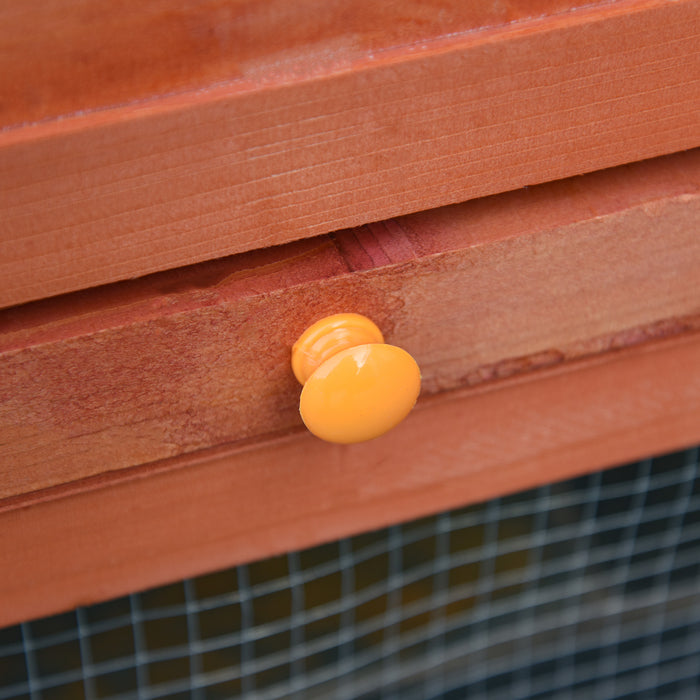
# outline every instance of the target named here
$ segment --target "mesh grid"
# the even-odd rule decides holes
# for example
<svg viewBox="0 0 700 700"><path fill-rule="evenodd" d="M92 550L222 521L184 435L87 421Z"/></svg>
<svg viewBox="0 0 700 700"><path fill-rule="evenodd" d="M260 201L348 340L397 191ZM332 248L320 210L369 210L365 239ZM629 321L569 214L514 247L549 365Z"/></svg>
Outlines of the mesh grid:
<svg viewBox="0 0 700 700"><path fill-rule="evenodd" d="M455 699L700 698L700 486L697 448L613 469L325 545L204 576L0 631L0 698L58 699L67 698L220 698Z"/></svg>

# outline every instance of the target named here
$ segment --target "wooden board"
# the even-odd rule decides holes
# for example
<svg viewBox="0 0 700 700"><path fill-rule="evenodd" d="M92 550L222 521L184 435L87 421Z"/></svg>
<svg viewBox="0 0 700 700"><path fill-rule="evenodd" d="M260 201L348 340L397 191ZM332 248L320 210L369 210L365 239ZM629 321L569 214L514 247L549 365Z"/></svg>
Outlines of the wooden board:
<svg viewBox="0 0 700 700"><path fill-rule="evenodd" d="M96 4L78 0L25 0L21 3L0 3L3 70L0 74L0 93L7 97L0 105L0 124L14 126L43 122L228 83L233 91L297 81L373 63L386 52L398 56L409 47L416 53L436 44L477 31L489 31L547 16L563 16L578 6L570 0L534 0L500 3L465 3L458 0L440 0L427 3L417 0L405 0L401 4L354 0L320 3L315 0L217 0L173 4L170 0L123 0ZM608 5L610 0L589 0L587 7Z"/></svg>
<svg viewBox="0 0 700 700"><path fill-rule="evenodd" d="M700 441L700 337L698 333L611 353L474 388L445 393L422 402L401 426L381 440L354 446L331 446L299 430L274 440L212 451L95 478L3 504L0 520L0 627L261 557L277 554L407 519L580 474L585 471L683 447Z"/></svg>
<svg viewBox="0 0 700 700"><path fill-rule="evenodd" d="M74 0L1 4L0 8L0 306L6 306L335 230L700 145L700 0L596 0L579 5L568 0L531 0L527 3L470 3L442 0L427 3L311 3L303 1L172 3L161 0L95 4Z"/></svg>
<svg viewBox="0 0 700 700"><path fill-rule="evenodd" d="M3 311L0 318L0 496L11 497L102 473L298 427L298 387L289 365L291 345L308 325L325 314L346 311L366 313L380 325L388 340L412 352L423 371L423 397L700 327L700 150L453 206L271 249Z"/></svg>

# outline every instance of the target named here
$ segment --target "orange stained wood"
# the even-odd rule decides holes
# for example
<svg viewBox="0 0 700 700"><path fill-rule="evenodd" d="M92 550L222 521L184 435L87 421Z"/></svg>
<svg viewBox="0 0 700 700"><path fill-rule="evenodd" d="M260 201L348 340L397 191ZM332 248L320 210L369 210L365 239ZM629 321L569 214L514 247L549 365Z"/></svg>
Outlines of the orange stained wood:
<svg viewBox="0 0 700 700"><path fill-rule="evenodd" d="M333 1L320 3L316 0L223 0L175 4L169 0L124 0L97 4L80 0L25 0L21 3L3 3L0 12L3 34L0 91L6 98L0 106L0 124L15 127L153 99L228 83L234 93L265 85L279 85L375 63L386 54L399 57L406 51L421 52L475 32L491 31L545 17L562 17L578 7L572 0L536 0L490 3L453 0L405 0L400 3L377 3L370 0ZM587 7L608 6L611 0L589 0Z"/></svg>
<svg viewBox="0 0 700 700"><path fill-rule="evenodd" d="M188 268L6 310L0 314L0 495L10 497L91 476L298 427L299 386L290 368L291 347L305 328L323 316L351 310L375 320L387 341L414 355L423 373L423 398L445 390L474 385L700 327L700 151L693 151L445 208Z"/></svg>
<svg viewBox="0 0 700 700"><path fill-rule="evenodd" d="M95 3L78 0L31 1L0 6L0 307L249 250L700 145L700 0L596 0L578 5L570 0L489 3L448 1L398 3L283 1L173 4L164 0Z"/></svg>
<svg viewBox="0 0 700 700"><path fill-rule="evenodd" d="M239 563L327 541L369 529L581 474L590 470L686 446L700 441L700 337L698 333L627 349L470 389L448 392L419 403L415 411L392 432L374 442L349 446L329 445L299 430L275 439L219 449L99 477L4 502L0 514L0 594L0 625L18 622Z"/></svg>

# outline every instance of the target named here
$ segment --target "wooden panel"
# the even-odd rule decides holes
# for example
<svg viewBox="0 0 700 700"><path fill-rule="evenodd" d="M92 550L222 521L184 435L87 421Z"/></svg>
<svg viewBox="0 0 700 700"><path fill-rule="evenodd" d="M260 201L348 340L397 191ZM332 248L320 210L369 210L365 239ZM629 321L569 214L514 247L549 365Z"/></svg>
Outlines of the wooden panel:
<svg viewBox="0 0 700 700"><path fill-rule="evenodd" d="M367 314L380 325L388 340L411 351L423 370L423 396L553 364L658 337L700 327L700 150L424 213L346 232L8 310L0 314L0 495L7 497L118 469L299 426L298 387L289 367L291 345L307 325L325 314L351 310Z"/></svg>
<svg viewBox="0 0 700 700"><path fill-rule="evenodd" d="M496 29L542 17L562 15L576 8L573 0L509 0L499 3L464 2L460 0L404 0L400 3L377 3L370 0L319 1L313 0L214 0L174 3L170 0L124 0L98 3L81 0L25 0L21 3L0 3L1 49L0 93L6 98L0 105L0 123L11 127L35 123L228 83L233 91L300 80L372 63L384 53L398 55L410 47L414 52L467 33ZM588 7L607 5L610 0L590 0Z"/></svg>
<svg viewBox="0 0 700 700"><path fill-rule="evenodd" d="M201 3L175 9L163 0L151 0L130 13L131 3L33 2L0 6L4 30L0 53L3 127L0 137L0 307L425 209L700 145L700 0L625 0L576 4L562 0L470 4L436 0L428 5L391 3L379 11L365 0L309 12L308 3Z"/></svg>
<svg viewBox="0 0 700 700"><path fill-rule="evenodd" d="M332 446L299 431L272 441L204 453L96 478L6 503L0 514L0 570L11 574L0 577L0 625L9 624L257 558L299 548L373 528L568 477L590 470L682 447L700 440L700 334L649 344L475 388L445 393L421 403L402 425L381 440L354 446Z"/></svg>

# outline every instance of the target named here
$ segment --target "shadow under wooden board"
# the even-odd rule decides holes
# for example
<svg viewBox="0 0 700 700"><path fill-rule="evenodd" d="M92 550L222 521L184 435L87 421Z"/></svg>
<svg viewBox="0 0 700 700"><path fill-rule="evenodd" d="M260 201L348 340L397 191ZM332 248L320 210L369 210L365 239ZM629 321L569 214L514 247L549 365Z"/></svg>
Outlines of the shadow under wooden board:
<svg viewBox="0 0 700 700"><path fill-rule="evenodd" d="M700 324L700 150L438 209L313 239L0 311L0 496L7 498L100 474L299 427L299 387L290 370L290 346L307 326L324 315L345 311L365 313L381 327L388 342L404 347L417 359L423 375L423 397L601 353L653 339L696 330Z"/></svg>
<svg viewBox="0 0 700 700"><path fill-rule="evenodd" d="M226 3L221 0L175 7L165 0L113 4L32 0L0 6L4 39L0 62L0 306L8 306L495 193L700 146L700 0L595 0L582 4L564 0L531 0L526 3L463 3L452 0L400 3L312 3L307 0Z"/></svg>

